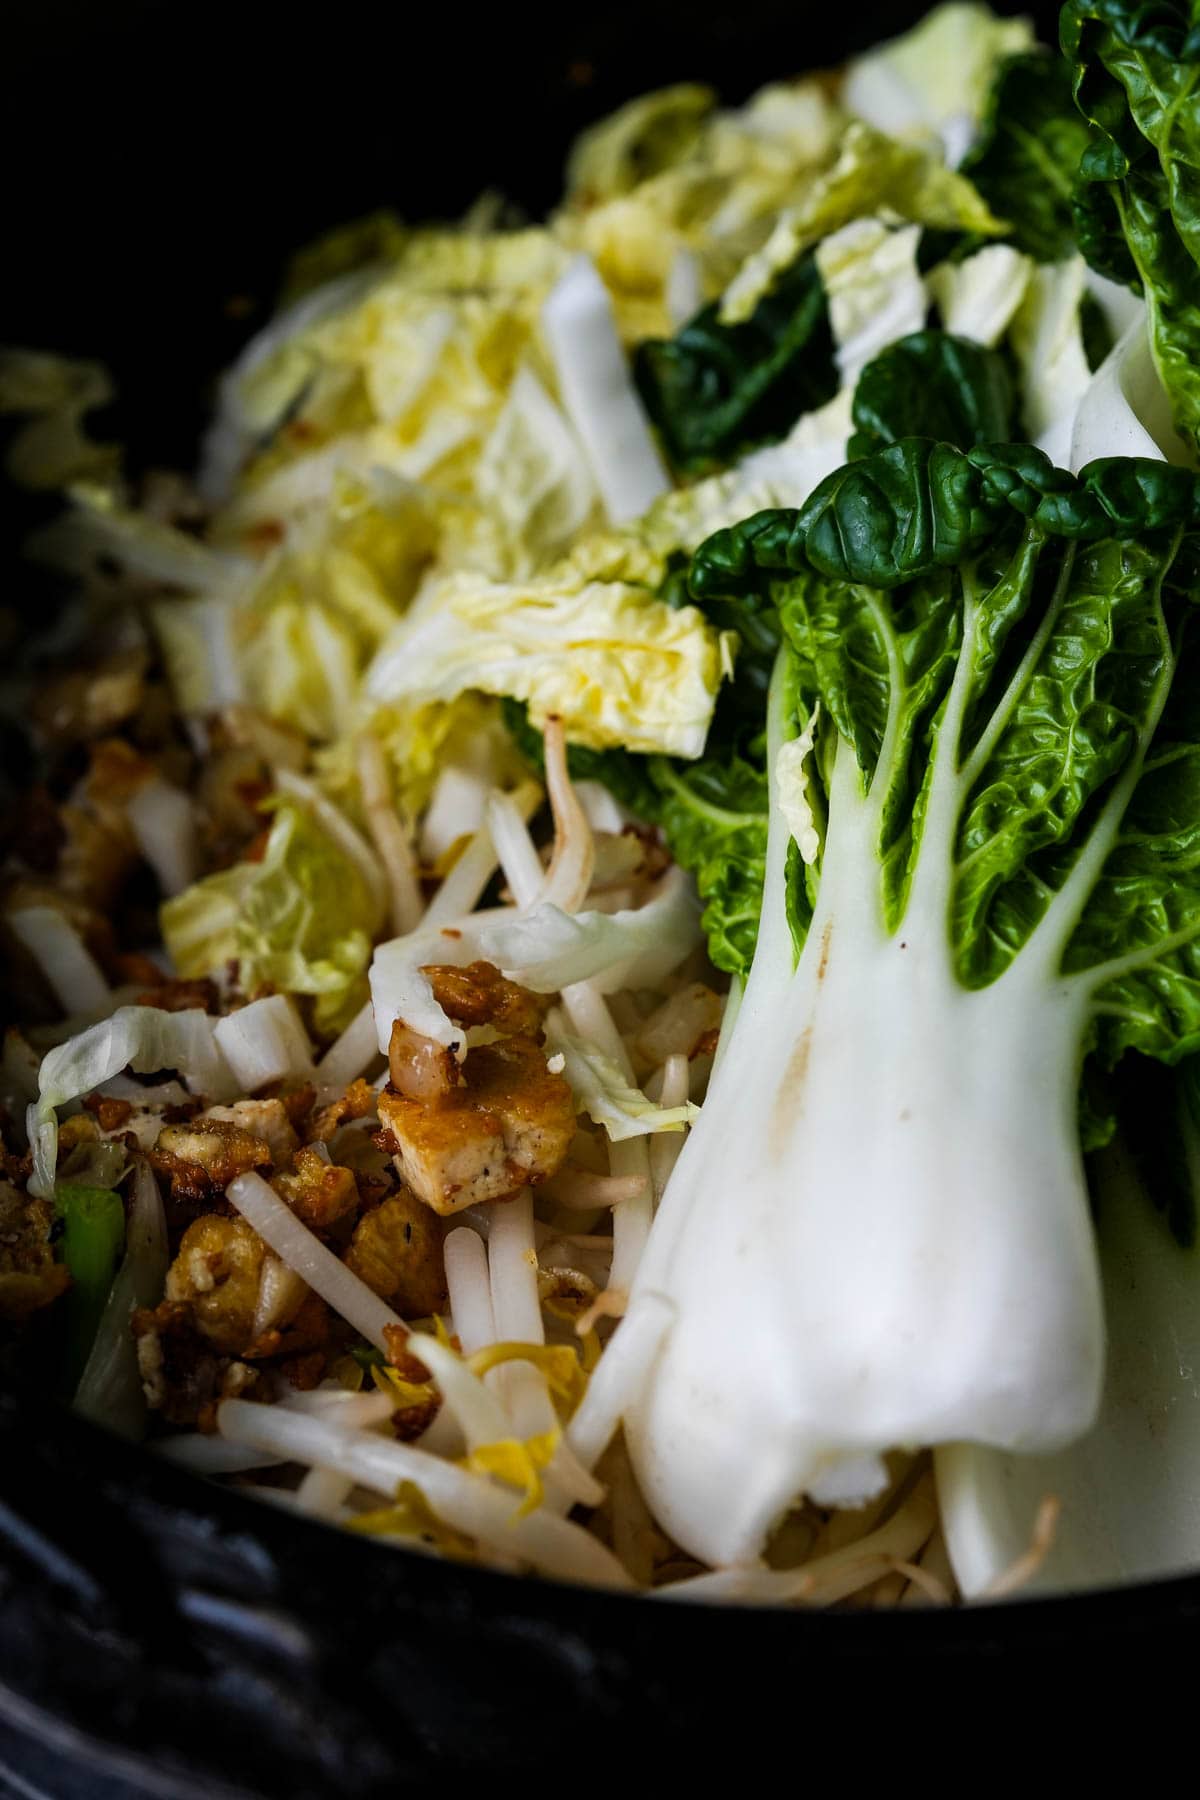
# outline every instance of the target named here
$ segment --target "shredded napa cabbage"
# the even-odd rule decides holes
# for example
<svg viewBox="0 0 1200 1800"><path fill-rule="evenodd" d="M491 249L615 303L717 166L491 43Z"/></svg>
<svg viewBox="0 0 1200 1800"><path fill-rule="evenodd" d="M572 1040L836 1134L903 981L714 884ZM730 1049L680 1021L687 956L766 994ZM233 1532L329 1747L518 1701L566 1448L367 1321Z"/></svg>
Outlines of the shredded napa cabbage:
<svg viewBox="0 0 1200 1800"><path fill-rule="evenodd" d="M1023 300L1034 265L1032 259L1007 244L991 244L959 262L942 262L929 272L926 282L930 295L937 307L941 326L946 332L990 346L1000 342Z"/></svg>
<svg viewBox="0 0 1200 1800"><path fill-rule="evenodd" d="M950 165L958 164L971 142L997 69L1004 58L1031 49L1036 41L1029 20L997 18L984 3L956 1L936 7L907 34L877 46L850 63L843 91L844 103L861 118L894 136L938 134Z"/></svg>
<svg viewBox="0 0 1200 1800"><path fill-rule="evenodd" d="M748 258L723 295L721 313L728 323L747 319L781 273L795 263L804 250L856 219L887 211L915 224L996 235L1002 227L970 183L944 166L939 154L923 145L903 143L887 137L861 121L853 121L842 136L836 160L799 203L782 211L762 251Z"/></svg>
<svg viewBox="0 0 1200 1800"><path fill-rule="evenodd" d="M163 905L160 916L165 945L180 976L220 974L229 960L237 959L239 984L249 994L262 985L313 998L313 1022L320 1035L334 1035L351 1021L366 997L366 969L383 916L380 900L354 859L323 829L307 805L285 794L272 801L274 818L262 858L206 877Z"/></svg>
<svg viewBox="0 0 1200 1800"><path fill-rule="evenodd" d="M210 1102L226 1102L237 1093L236 1083L215 1039L215 1021L199 1009L171 1013L154 1007L126 1006L47 1053L40 1066L38 1099L29 1108L28 1129L34 1164L29 1191L44 1198L53 1195L57 1149L57 1109L87 1094L128 1067L139 1073L175 1069L193 1094L203 1095Z"/></svg>
<svg viewBox="0 0 1200 1800"><path fill-rule="evenodd" d="M813 751L820 722L820 705L818 701L803 729L797 736L781 744L776 756L774 775L777 786L780 809L805 865L816 864L820 853L820 833L812 802L812 792L806 766Z"/></svg>
<svg viewBox="0 0 1200 1800"><path fill-rule="evenodd" d="M480 952L512 979L538 993L553 993L582 980L594 981L599 992L607 993L623 988L654 987L701 942L700 915L692 884L682 870L674 867L655 892L638 907L611 913L588 911L570 914L551 904L538 904L522 915L484 927L479 938Z"/></svg>
<svg viewBox="0 0 1200 1800"><path fill-rule="evenodd" d="M614 1061L592 1044L571 1030L557 1012L553 1010L546 1021L546 1046L551 1055L562 1058L561 1071L572 1090L578 1111L584 1112L616 1142L659 1132L679 1132L697 1116L700 1108L690 1101L669 1108L656 1104L626 1079Z"/></svg>
<svg viewBox="0 0 1200 1800"><path fill-rule="evenodd" d="M36 351L5 349L0 355L0 415L23 414L26 419L7 449L6 468L11 477L26 487L56 489L81 480L107 482L116 476L120 459L117 447L92 441L87 432L86 415L107 405L115 397L111 378L101 365Z"/></svg>
<svg viewBox="0 0 1200 1800"><path fill-rule="evenodd" d="M385 642L367 674L365 691L376 702L451 700L470 688L527 702L534 723L561 716L570 740L598 748L614 745L691 757L702 750L718 687L731 662L732 646L691 606L674 609L620 574L592 580L577 561L566 561L544 575L518 583L501 583L463 574L449 577L426 594Z"/></svg>

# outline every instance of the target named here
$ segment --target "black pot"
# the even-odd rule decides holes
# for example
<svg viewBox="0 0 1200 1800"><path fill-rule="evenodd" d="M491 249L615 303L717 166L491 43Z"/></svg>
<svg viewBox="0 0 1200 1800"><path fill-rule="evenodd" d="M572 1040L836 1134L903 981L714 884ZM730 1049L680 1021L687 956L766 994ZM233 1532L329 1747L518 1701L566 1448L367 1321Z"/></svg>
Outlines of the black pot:
<svg viewBox="0 0 1200 1800"><path fill-rule="evenodd" d="M14 1796L277 1796L373 1800L422 1775L506 1770L572 1786L738 1757L743 1773L781 1756L801 1780L802 1746L838 1749L852 1768L943 1745L964 1693L998 1730L1014 1725L999 1696L1019 1690L1028 1709L1085 1673L1182 1668L1200 1609L1200 1580L1077 1599L981 1607L950 1614L771 1614L635 1601L463 1568L376 1546L197 1481L21 1391L0 1394L0 1763L7 1757ZM190 460L213 375L266 313L281 257L324 226L390 201L411 215L454 215L486 184L508 191L535 213L555 199L563 151L575 130L630 94L672 79L711 79L732 99L773 75L835 62L910 22L921 6L872 0L849 13L744 0L737 7L624 4L540 20L498 6L482 19L461 8L423 17L393 4L321 11L218 0L193 13L153 0L9 3L1 124L9 182L5 239L20 250L4 289L3 339L104 357L122 386L119 428L139 460ZM1053 36L1053 9L1039 5L1043 35Z"/></svg>

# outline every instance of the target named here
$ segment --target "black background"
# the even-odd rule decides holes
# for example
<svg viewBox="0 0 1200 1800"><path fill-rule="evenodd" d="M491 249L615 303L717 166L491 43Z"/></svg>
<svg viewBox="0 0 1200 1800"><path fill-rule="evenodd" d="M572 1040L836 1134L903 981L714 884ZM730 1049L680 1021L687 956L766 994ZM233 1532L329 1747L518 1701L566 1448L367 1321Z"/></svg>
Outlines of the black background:
<svg viewBox="0 0 1200 1800"><path fill-rule="evenodd" d="M186 462L195 441L206 384L256 319L229 320L224 303L238 295L268 306L282 258L324 227L389 203L411 217L455 216L487 185L511 194L535 216L557 198L565 149L579 127L649 86L689 79L711 82L735 101L766 79L839 62L919 15L922 6L733 0L717 6L662 2L546 7L334 3L323 8L218 0L196 7L156 0L6 0L0 108L6 246L14 253L0 301L3 340L106 358L117 372L138 448ZM1045 5L1029 8L1050 38L1056 13Z"/></svg>

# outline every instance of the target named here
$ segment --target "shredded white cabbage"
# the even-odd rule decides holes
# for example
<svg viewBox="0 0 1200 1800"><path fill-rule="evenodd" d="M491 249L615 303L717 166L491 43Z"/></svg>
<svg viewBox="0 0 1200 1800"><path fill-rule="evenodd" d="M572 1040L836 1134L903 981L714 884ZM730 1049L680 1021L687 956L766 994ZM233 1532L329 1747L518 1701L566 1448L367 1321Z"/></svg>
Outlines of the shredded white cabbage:
<svg viewBox="0 0 1200 1800"><path fill-rule="evenodd" d="M99 965L64 914L49 905L15 909L6 916L10 928L37 962L66 1014L77 1014L105 1010L111 1003L111 989Z"/></svg>
<svg viewBox="0 0 1200 1800"><path fill-rule="evenodd" d="M662 1131L681 1131L700 1111L691 1101L667 1108L656 1105L628 1080L618 1064L593 1044L569 1029L560 1015L553 1011L546 1022L546 1043L552 1054L563 1056L563 1071L575 1096L577 1107L600 1125L614 1142Z"/></svg>
<svg viewBox="0 0 1200 1800"><path fill-rule="evenodd" d="M291 999L285 995L272 995L253 1002L216 1021L213 1035L241 1090L252 1094L270 1082L286 1079L301 1081L313 1073L311 1045Z"/></svg>
<svg viewBox="0 0 1200 1800"><path fill-rule="evenodd" d="M543 306L542 326L567 412L585 449L610 521L615 524L641 515L670 485L629 374L607 291L589 257L579 255L567 270Z"/></svg>
<svg viewBox="0 0 1200 1800"><path fill-rule="evenodd" d="M655 988L701 941L699 908L690 878L676 866L665 875L658 887L640 906L610 914L592 910L571 914L552 904L538 902L527 912L485 927L478 941L480 952L512 979L540 993L553 993L577 982L593 981L602 994L625 988Z"/></svg>
<svg viewBox="0 0 1200 1800"><path fill-rule="evenodd" d="M53 1194L57 1144L57 1108L88 1093L129 1066L139 1073L175 1068L192 1093L220 1103L234 1098L239 1087L215 1037L215 1021L198 1009L171 1013L152 1007L126 1006L47 1053L39 1072L39 1099L29 1108L29 1138L34 1151L34 1171L30 1181L30 1192L47 1197Z"/></svg>

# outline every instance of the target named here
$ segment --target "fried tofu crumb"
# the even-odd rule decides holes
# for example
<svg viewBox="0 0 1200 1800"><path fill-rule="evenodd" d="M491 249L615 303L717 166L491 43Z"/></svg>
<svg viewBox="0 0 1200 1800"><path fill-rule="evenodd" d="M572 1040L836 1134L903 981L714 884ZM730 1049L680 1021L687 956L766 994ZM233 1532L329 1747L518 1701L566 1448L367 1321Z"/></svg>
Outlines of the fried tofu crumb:
<svg viewBox="0 0 1200 1800"><path fill-rule="evenodd" d="M436 1001L453 1021L469 1027L490 1024L505 1032L527 1034L539 1032L549 1001L509 980L491 963L479 961L464 966L427 964L422 971L429 981Z"/></svg>
<svg viewBox="0 0 1200 1800"><path fill-rule="evenodd" d="M230 1123L266 1143L270 1152L272 1162L277 1168L285 1166L292 1158L299 1140L282 1098L240 1099L229 1106L210 1106L195 1122L197 1129L209 1120Z"/></svg>
<svg viewBox="0 0 1200 1800"><path fill-rule="evenodd" d="M67 1268L55 1261L49 1237L54 1217L53 1203L27 1195L9 1181L0 1181L0 1319L23 1324L33 1313L52 1303L71 1285Z"/></svg>
<svg viewBox="0 0 1200 1800"><path fill-rule="evenodd" d="M273 1160L269 1143L231 1120L211 1117L163 1126L149 1155L155 1172L170 1179L174 1193L207 1201L222 1193L236 1175L270 1166Z"/></svg>
<svg viewBox="0 0 1200 1800"><path fill-rule="evenodd" d="M349 1268L378 1295L408 1317L424 1317L444 1307L447 1297L442 1248L443 1230L440 1219L411 1193L403 1190L366 1215L356 1227L344 1260Z"/></svg>
<svg viewBox="0 0 1200 1800"><path fill-rule="evenodd" d="M166 1278L165 1294L168 1301L187 1306L197 1331L220 1352L240 1356L253 1340L265 1251L264 1243L243 1219L206 1215L188 1226Z"/></svg>
<svg viewBox="0 0 1200 1800"><path fill-rule="evenodd" d="M360 1197L354 1173L349 1168L329 1163L312 1147L304 1147L296 1153L293 1171L276 1176L272 1185L300 1220L312 1230L323 1232L358 1208Z"/></svg>

